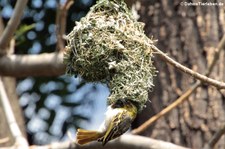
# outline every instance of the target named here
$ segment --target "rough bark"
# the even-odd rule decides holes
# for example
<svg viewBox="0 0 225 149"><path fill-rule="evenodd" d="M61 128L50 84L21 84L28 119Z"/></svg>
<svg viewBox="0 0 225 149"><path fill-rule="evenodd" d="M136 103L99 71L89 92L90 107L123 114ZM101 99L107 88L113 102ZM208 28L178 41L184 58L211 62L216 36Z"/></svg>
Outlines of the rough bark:
<svg viewBox="0 0 225 149"><path fill-rule="evenodd" d="M225 30L224 6L182 6L179 0L169 1L162 0L158 1L141 0L136 3L136 8L139 10L140 20L146 23L146 32L149 37L153 36L155 40L158 39L156 46L163 50L180 63L188 67L201 73L204 73L208 65L211 61L216 48ZM219 91L211 86L203 86L196 91L189 99L189 100L174 110L165 117L156 122L150 136L154 138L159 139L194 148L202 148L210 139L215 132L225 121L225 109L224 111L225 102L224 98L225 96L224 91ZM158 112L180 96L182 92L188 89L196 80L178 71L171 66L162 62L155 53L155 64L159 72L155 82L156 86L154 92L155 96L151 99L154 112ZM225 80L225 70L224 66L225 62L225 53L223 50L217 63L210 77L215 78L218 80ZM225 145L223 136L217 144L216 148L223 148Z"/></svg>

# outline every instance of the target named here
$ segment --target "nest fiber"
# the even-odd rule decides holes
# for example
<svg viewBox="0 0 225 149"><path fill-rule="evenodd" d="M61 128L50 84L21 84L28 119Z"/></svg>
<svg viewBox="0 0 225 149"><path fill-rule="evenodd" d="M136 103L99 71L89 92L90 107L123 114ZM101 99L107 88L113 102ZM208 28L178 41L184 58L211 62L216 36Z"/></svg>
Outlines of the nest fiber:
<svg viewBox="0 0 225 149"><path fill-rule="evenodd" d="M144 24L135 20L123 0L99 0L90 10L86 17L82 18L80 22L76 22L76 25L68 36L68 44L64 56L64 61L67 66L67 73L73 75L78 75L88 82L98 82L107 83L111 91L111 95L108 97L109 105L120 99L124 99L131 100L137 103L137 106L140 112L148 99L148 90L152 88L153 84L153 77L155 74L155 69L152 63L152 51L150 47L153 42L144 33L143 28Z"/></svg>

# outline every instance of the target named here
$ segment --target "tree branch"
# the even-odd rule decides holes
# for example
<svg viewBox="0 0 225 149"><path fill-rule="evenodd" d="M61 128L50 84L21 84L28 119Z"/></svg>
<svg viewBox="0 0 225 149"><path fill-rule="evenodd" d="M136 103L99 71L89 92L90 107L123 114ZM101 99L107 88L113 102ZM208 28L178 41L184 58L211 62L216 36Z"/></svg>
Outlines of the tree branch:
<svg viewBox="0 0 225 149"><path fill-rule="evenodd" d="M199 82L195 84L184 93L177 99L167 107L165 108L161 111L155 115L145 122L140 126L137 128L132 130L132 134L139 134L146 130L151 124L155 122L162 117L168 113L173 109L175 108L182 103L187 100L190 95L201 85L200 81L197 81Z"/></svg>
<svg viewBox="0 0 225 149"><path fill-rule="evenodd" d="M209 76L211 74L212 70L216 63L219 58L220 52L224 49L225 45L225 34L224 34L218 45L217 49L215 51L214 57L211 63L210 65L209 63L209 66L205 74L207 76Z"/></svg>
<svg viewBox="0 0 225 149"><path fill-rule="evenodd" d="M219 89L225 89L225 83L223 82L212 79L204 75L200 74L199 73L192 70L182 65L171 58L164 53L155 46L153 45L151 46L154 51L155 52L165 61L169 63L176 68L183 72L188 74L197 79L203 82L214 86ZM225 40L223 37L223 42L221 46L221 48L223 48L225 44Z"/></svg>
<svg viewBox="0 0 225 149"><path fill-rule="evenodd" d="M209 142L204 148L205 149L212 149L222 136L223 135L225 134L225 123L213 136Z"/></svg>
<svg viewBox="0 0 225 149"><path fill-rule="evenodd" d="M8 97L6 93L5 88L2 81L1 76L0 79L0 100L2 107L4 111L5 117L6 115L7 122L9 126L11 133L14 138L16 143L14 143L18 146L28 147L28 143L26 139L24 138L20 129L17 123L14 115L10 104L9 101Z"/></svg>
<svg viewBox="0 0 225 149"><path fill-rule="evenodd" d="M10 41L18 26L20 22L20 20L23 14L23 11L26 5L28 0L17 0L17 1L13 14L8 23L1 37L0 38L0 48L1 54L6 54L6 52L1 50L5 50Z"/></svg>
<svg viewBox="0 0 225 149"><path fill-rule="evenodd" d="M57 44L57 48L59 51L63 51L65 47L65 43L63 37L65 35L66 27L66 23L67 13L70 7L74 2L73 0L66 0L66 3L65 1L64 5L59 4L57 11L56 20L56 26L57 42L58 40Z"/></svg>
<svg viewBox="0 0 225 149"><path fill-rule="evenodd" d="M29 149L59 149L57 148L64 149L72 148L75 149L102 149L100 148L109 149L152 149L187 149L189 148L182 147L168 142L162 141L140 136L130 135L122 135L120 138L110 142L105 146L103 147L100 142L95 142L82 146L80 146L72 142L70 142L54 143L49 145L43 146L33 146Z"/></svg>
<svg viewBox="0 0 225 149"><path fill-rule="evenodd" d="M65 66L63 63L63 53L60 53L56 52L54 53L47 53L36 55L7 55L0 58L0 75L18 77L37 76L56 76L61 75L65 73Z"/></svg>

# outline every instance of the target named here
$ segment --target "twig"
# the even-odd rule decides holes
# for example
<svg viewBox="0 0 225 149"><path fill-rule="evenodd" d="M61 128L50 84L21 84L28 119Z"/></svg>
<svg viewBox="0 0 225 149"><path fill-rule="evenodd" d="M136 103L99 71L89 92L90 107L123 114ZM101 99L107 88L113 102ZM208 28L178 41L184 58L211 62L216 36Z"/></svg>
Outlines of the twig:
<svg viewBox="0 0 225 149"><path fill-rule="evenodd" d="M204 149L212 149L222 136L223 135L225 134L225 123L213 136L209 142Z"/></svg>
<svg viewBox="0 0 225 149"><path fill-rule="evenodd" d="M57 11L56 21L56 25L57 29L56 27L57 41L57 48L59 51L63 51L64 47L65 47L65 43L63 37L64 33L65 35L66 27L66 20L68 11L71 6L74 2L73 0L67 0L64 5L60 5L60 3Z"/></svg>
<svg viewBox="0 0 225 149"><path fill-rule="evenodd" d="M62 52L60 53L57 52L53 53L46 53L35 55L6 55L2 57L0 57L0 75L16 77L38 76L57 76L65 74L65 66L63 63L63 54Z"/></svg>
<svg viewBox="0 0 225 149"><path fill-rule="evenodd" d="M183 72L188 74L197 79L203 82L214 86L219 89L225 89L225 84L224 82L215 80L208 77L204 75L198 73L182 65L171 58L164 53L156 47L157 46L152 45L152 49L153 49L155 53L156 51L158 55L167 62L169 63L179 70L183 71ZM223 45L224 47L224 42Z"/></svg>
<svg viewBox="0 0 225 149"><path fill-rule="evenodd" d="M28 145L27 140L23 137L22 132L21 132L19 127L14 116L12 109L10 105L9 100L6 93L1 77L0 78L0 101L2 105L6 119L10 129L12 135L15 139L16 145L22 145L24 147L28 147Z"/></svg>
<svg viewBox="0 0 225 149"><path fill-rule="evenodd" d="M182 103L186 100L187 100L190 95L202 84L200 81L197 81L194 85L181 96L177 99L171 104L160 112L159 113L152 117L140 126L132 131L133 134L139 134L148 128L151 124L155 122L160 118L171 111L173 109ZM209 76L212 71L213 67L215 66L216 62L218 59L219 55L223 48L225 44L225 33L224 35L219 43L219 44L215 53L214 56L213 60L205 74L207 76Z"/></svg>
<svg viewBox="0 0 225 149"><path fill-rule="evenodd" d="M1 54L6 54L6 52L4 51L8 45L20 22L23 12L24 9L26 5L28 0L18 0L15 7L14 12L7 25L4 31L3 32L2 36L0 38L0 48Z"/></svg>
<svg viewBox="0 0 225 149"><path fill-rule="evenodd" d="M211 74L212 70L216 63L219 58L220 52L224 49L225 45L225 34L224 34L218 45L217 49L215 51L214 57L211 63L208 68L208 70L207 70L205 75L208 76Z"/></svg>
<svg viewBox="0 0 225 149"><path fill-rule="evenodd" d="M137 128L133 130L132 129L132 134L139 134L143 132L145 130L154 122L155 122L166 114L170 112L173 109L185 101L201 84L198 80L198 83L195 84L184 93L177 99L167 107L165 108L161 111L155 115L145 122L140 126Z"/></svg>

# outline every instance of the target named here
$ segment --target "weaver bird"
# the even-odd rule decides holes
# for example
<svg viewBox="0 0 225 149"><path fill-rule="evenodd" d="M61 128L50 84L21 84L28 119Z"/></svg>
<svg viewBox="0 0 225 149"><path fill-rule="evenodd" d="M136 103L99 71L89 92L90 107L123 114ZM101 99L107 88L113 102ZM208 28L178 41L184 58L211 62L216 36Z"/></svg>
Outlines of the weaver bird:
<svg viewBox="0 0 225 149"><path fill-rule="evenodd" d="M106 116L104 121L101 125L98 131L87 130L79 129L77 131L77 143L81 145L87 144L88 143L92 141L97 141L102 142L103 147L108 141L109 141L118 137L127 131L130 127L132 122L135 118L137 114L137 108L134 103L133 101L122 99L115 101L117 102L107 107Z"/></svg>

